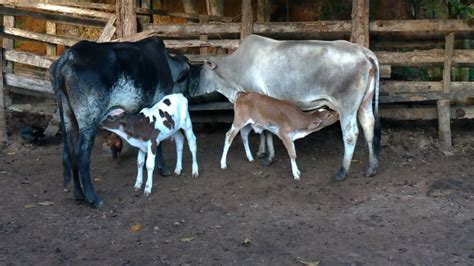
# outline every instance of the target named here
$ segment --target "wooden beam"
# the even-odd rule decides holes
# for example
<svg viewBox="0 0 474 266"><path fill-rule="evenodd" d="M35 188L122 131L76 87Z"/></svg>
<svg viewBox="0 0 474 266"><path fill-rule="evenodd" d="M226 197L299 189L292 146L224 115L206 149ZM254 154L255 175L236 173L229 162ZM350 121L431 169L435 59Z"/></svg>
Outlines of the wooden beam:
<svg viewBox="0 0 474 266"><path fill-rule="evenodd" d="M90 18L76 17L68 15L56 14L52 14L47 12L43 12L38 10L29 10L18 8L8 7L4 6L0 6L0 13L5 15L18 16L27 16L38 19L47 20L54 22L57 22L79 26L83 26L92 27L102 28L106 23L106 21L102 19Z"/></svg>
<svg viewBox="0 0 474 266"><path fill-rule="evenodd" d="M437 101L439 131L439 134L441 147L440 148L445 151L450 151L452 148L452 143L450 123L450 102L449 98L446 99L441 99ZM443 93L450 93L451 77L451 73L452 59L454 47L454 31L446 35L445 54L445 59L443 73Z"/></svg>
<svg viewBox="0 0 474 266"><path fill-rule="evenodd" d="M201 40L163 40L165 44L166 47L170 49L175 49L191 47L219 47L231 49L236 49L239 45L239 41L237 40L207 40L209 41Z"/></svg>
<svg viewBox="0 0 474 266"><path fill-rule="evenodd" d="M86 16L105 19L109 19L110 13L93 10L87 9L57 5L42 3L27 2L7 1L3 0L2 2L7 2L5 3L16 2L11 4L17 7L32 8L49 11L70 14L80 16Z"/></svg>
<svg viewBox="0 0 474 266"><path fill-rule="evenodd" d="M446 34L451 32L460 33L472 33L474 30L474 25L469 25L468 20L452 19L439 19L435 20L379 20L370 22L369 27L371 34L396 33L403 33L420 34L420 35L432 33L442 34Z"/></svg>
<svg viewBox="0 0 474 266"><path fill-rule="evenodd" d="M47 34L56 35L56 25L54 22L46 21L46 32ZM57 46L54 44L47 44L47 48L46 52L47 56L56 56L57 50Z"/></svg>
<svg viewBox="0 0 474 266"><path fill-rule="evenodd" d="M5 110L5 103L4 99L5 91L5 87L3 75L3 67L4 63L3 56L3 48L1 48L0 59L0 142L5 142L8 140L7 135L7 128Z"/></svg>
<svg viewBox="0 0 474 266"><path fill-rule="evenodd" d="M50 94L54 94L49 80L46 80L17 75L15 74L9 74L5 73L4 76L5 84L9 86L17 87L34 91L42 93Z"/></svg>
<svg viewBox="0 0 474 266"><path fill-rule="evenodd" d="M361 45L368 48L369 46L369 0L352 0L352 15L351 13L352 20L352 24L351 39L350 41Z"/></svg>
<svg viewBox="0 0 474 266"><path fill-rule="evenodd" d="M6 27L3 28L3 33L7 34L9 38L23 38L37 41L68 46L71 46L81 40L73 38L67 37L62 37L54 35L48 34L43 34L30 31L22 30L14 28Z"/></svg>
<svg viewBox="0 0 474 266"><path fill-rule="evenodd" d="M422 107L409 107L400 105L398 106L391 106L387 107L383 106L380 109L380 113L382 118L386 119L401 120L434 120L438 119L437 107L428 106ZM454 119L474 119L474 107L467 107L457 106L451 108L450 112L450 116Z"/></svg>
<svg viewBox="0 0 474 266"><path fill-rule="evenodd" d="M271 13L270 15L271 9L270 11L271 5L271 0L258 0L257 5L257 22L269 22Z"/></svg>
<svg viewBox="0 0 474 266"><path fill-rule="evenodd" d="M445 51L442 49L430 49L428 50L418 50L407 52L394 52L376 51L375 54L376 54L380 64L383 64L395 66L411 66L444 64L445 60ZM474 50L453 50L452 60L451 64L474 64Z"/></svg>
<svg viewBox="0 0 474 266"><path fill-rule="evenodd" d="M90 9L96 9L110 11L115 11L115 6L112 4L93 3L87 2L83 2L64 0L47 0L46 2L50 4L61 5L72 7L76 7ZM29 1L32 2L38 2L38 0L34 1Z"/></svg>
<svg viewBox="0 0 474 266"><path fill-rule="evenodd" d="M242 0L241 8L242 12L242 19L240 33L240 38L241 40L250 35L253 33L253 22L252 5L251 0Z"/></svg>
<svg viewBox="0 0 474 266"><path fill-rule="evenodd" d="M4 106L7 107L12 104L12 98L10 92L9 92L6 84L4 82L3 95ZM3 16L3 26L5 27L9 27L14 28L15 26L15 17L13 16ZM15 41L14 39L10 37L11 38L3 38L2 42L4 43L2 44L4 49L14 49L15 45ZM13 71L13 62L6 61L3 67L3 72L8 73L12 73Z"/></svg>
<svg viewBox="0 0 474 266"><path fill-rule="evenodd" d="M10 61L33 66L47 69L58 57L54 57L40 56L36 54L32 53L13 50L4 50L4 55L5 59Z"/></svg>
<svg viewBox="0 0 474 266"><path fill-rule="evenodd" d="M207 10L208 15L217 16L223 16L224 11L224 7L223 0L206 0L206 4Z"/></svg>
<svg viewBox="0 0 474 266"><path fill-rule="evenodd" d="M101 35L100 36L97 41L98 42L109 42L112 38L115 32L116 32L116 28L114 25L117 18L116 15L111 15L110 19L109 20L102 31Z"/></svg>
<svg viewBox="0 0 474 266"><path fill-rule="evenodd" d="M136 0L116 0L116 5L117 27L117 37L124 37L131 36L137 33L137 28L136 5Z"/></svg>

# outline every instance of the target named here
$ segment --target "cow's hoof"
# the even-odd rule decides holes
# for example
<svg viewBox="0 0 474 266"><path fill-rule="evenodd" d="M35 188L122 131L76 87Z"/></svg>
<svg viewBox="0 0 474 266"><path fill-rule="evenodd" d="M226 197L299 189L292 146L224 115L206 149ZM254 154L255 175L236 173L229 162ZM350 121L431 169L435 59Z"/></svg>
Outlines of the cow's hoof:
<svg viewBox="0 0 474 266"><path fill-rule="evenodd" d="M84 201L85 197L82 191L76 191L75 189L73 196L74 196L74 200L79 201Z"/></svg>
<svg viewBox="0 0 474 266"><path fill-rule="evenodd" d="M160 175L164 177L171 176L173 173L169 168L165 167L164 168L160 168L159 171Z"/></svg>
<svg viewBox="0 0 474 266"><path fill-rule="evenodd" d="M368 177L372 177L376 175L378 171L378 167L372 168L374 167L368 167L365 172L365 176Z"/></svg>
<svg viewBox="0 0 474 266"><path fill-rule="evenodd" d="M194 178L198 178L199 177L199 173L193 173L192 176Z"/></svg>
<svg viewBox="0 0 474 266"><path fill-rule="evenodd" d="M104 201L98 197L97 197L93 204L94 208L99 209L103 207L104 205Z"/></svg>
<svg viewBox="0 0 474 266"><path fill-rule="evenodd" d="M263 166L268 166L272 164L273 160L267 157L268 158L263 158L265 159L260 160L260 164Z"/></svg>
<svg viewBox="0 0 474 266"><path fill-rule="evenodd" d="M257 152L256 155L257 158L261 159L265 157L266 156L266 152Z"/></svg>
<svg viewBox="0 0 474 266"><path fill-rule="evenodd" d="M181 170L175 170L174 172L174 176L181 176Z"/></svg>
<svg viewBox="0 0 474 266"><path fill-rule="evenodd" d="M341 168L338 173L334 176L333 175L332 181L335 182L339 182L345 180L347 176L347 171L345 169Z"/></svg>

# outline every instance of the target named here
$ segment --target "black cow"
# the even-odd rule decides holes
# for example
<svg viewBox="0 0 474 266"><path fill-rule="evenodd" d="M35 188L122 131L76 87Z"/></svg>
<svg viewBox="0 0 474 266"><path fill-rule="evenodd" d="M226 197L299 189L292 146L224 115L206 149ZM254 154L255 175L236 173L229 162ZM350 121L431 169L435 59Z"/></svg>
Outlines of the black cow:
<svg viewBox="0 0 474 266"><path fill-rule="evenodd" d="M103 201L95 193L90 176L90 156L95 138L95 134L99 124L110 109L118 106L131 113L136 112L157 102L164 96L173 92L184 90L189 82L189 63L182 57L171 57L166 49L162 40L157 37L150 37L137 42L107 43L98 43L86 41L82 41L69 48L60 58L51 65L49 72L52 84L57 100L60 114L64 145L63 158L63 171L65 187L73 176L74 182L74 195L76 199L85 199L96 207L103 206ZM165 168L160 146L157 155L158 167L161 171Z"/></svg>

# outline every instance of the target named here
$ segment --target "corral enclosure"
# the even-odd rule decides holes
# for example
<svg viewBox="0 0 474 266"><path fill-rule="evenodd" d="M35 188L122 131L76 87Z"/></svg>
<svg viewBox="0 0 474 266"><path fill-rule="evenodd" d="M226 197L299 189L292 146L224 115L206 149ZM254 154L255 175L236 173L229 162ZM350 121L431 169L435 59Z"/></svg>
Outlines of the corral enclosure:
<svg viewBox="0 0 474 266"><path fill-rule="evenodd" d="M0 100L0 139L10 139L0 150L0 192L3 210L0 220L0 264L7 264L84 264L297 264L309 265L416 264L472 264L474 260L474 216L474 149L472 133L474 82L473 19L469 14L451 11L454 2L469 7L469 1L448 1L452 6L444 6L445 1L412 1L324 0L320 1L248 0L237 1L201 0L118 1L0 0L0 12L3 16ZM117 166L101 148L101 138L97 139L92 159L94 182L107 203L103 210L93 210L87 205L74 202L70 192L62 193L59 137L52 144L41 146L22 143L16 134L23 123L49 125L50 134L56 134L54 119L55 103L46 70L63 51L81 39L99 41L132 40L158 33L170 50L183 52L195 63L200 63L209 54L217 55L231 53L238 48L241 39L251 33L282 39L346 39L367 46L376 52L382 67L380 103L384 123L380 174L373 178L362 177L361 173L367 161L363 139L359 139L349 180L331 185L329 178L337 170L342 151L340 131L337 125L297 142L298 162L303 173L301 182L292 181L285 147L277 143L277 161L269 167L246 163L241 143L236 141L229 154L229 170L222 172L217 167L226 127L198 127L198 156L203 175L197 180L190 179L190 155L185 153L184 176L164 178L157 175L151 198L132 192L135 163L133 151L128 151ZM195 98L191 107L193 120L207 122L228 122L232 115L231 105L218 95L210 102ZM168 165L175 163L173 144L165 147ZM439 128L424 125L414 120L439 120ZM438 151L438 147L455 155L446 157ZM451 120L457 121L451 134ZM392 124L390 120L409 120Z"/></svg>

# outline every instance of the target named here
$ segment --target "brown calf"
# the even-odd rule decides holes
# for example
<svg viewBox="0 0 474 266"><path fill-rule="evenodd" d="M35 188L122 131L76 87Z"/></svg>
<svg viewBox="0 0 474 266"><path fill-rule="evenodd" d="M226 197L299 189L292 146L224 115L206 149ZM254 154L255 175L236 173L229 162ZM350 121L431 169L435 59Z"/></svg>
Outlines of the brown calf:
<svg viewBox="0 0 474 266"><path fill-rule="evenodd" d="M300 180L300 172L296 164L296 153L294 145L294 140L304 137L311 133L321 129L336 122L339 118L338 113L331 110L318 110L310 112L303 112L294 104L288 101L279 100L271 97L254 93L240 92L237 96L234 108L234 120L231 128L226 134L225 143L221 160L221 169L227 169L226 159L229 148L233 140L240 130L247 157L249 161L253 161L253 157L249 147L248 138L251 129L258 133L267 130L278 136L282 141L286 148L290 157L292 169L292 173L295 180Z"/></svg>
<svg viewBox="0 0 474 266"><path fill-rule="evenodd" d="M122 150L123 145L122 141L119 136L114 133L110 133L106 138L106 144L109 148L112 154L112 157L115 163L118 163L118 157L120 154Z"/></svg>

